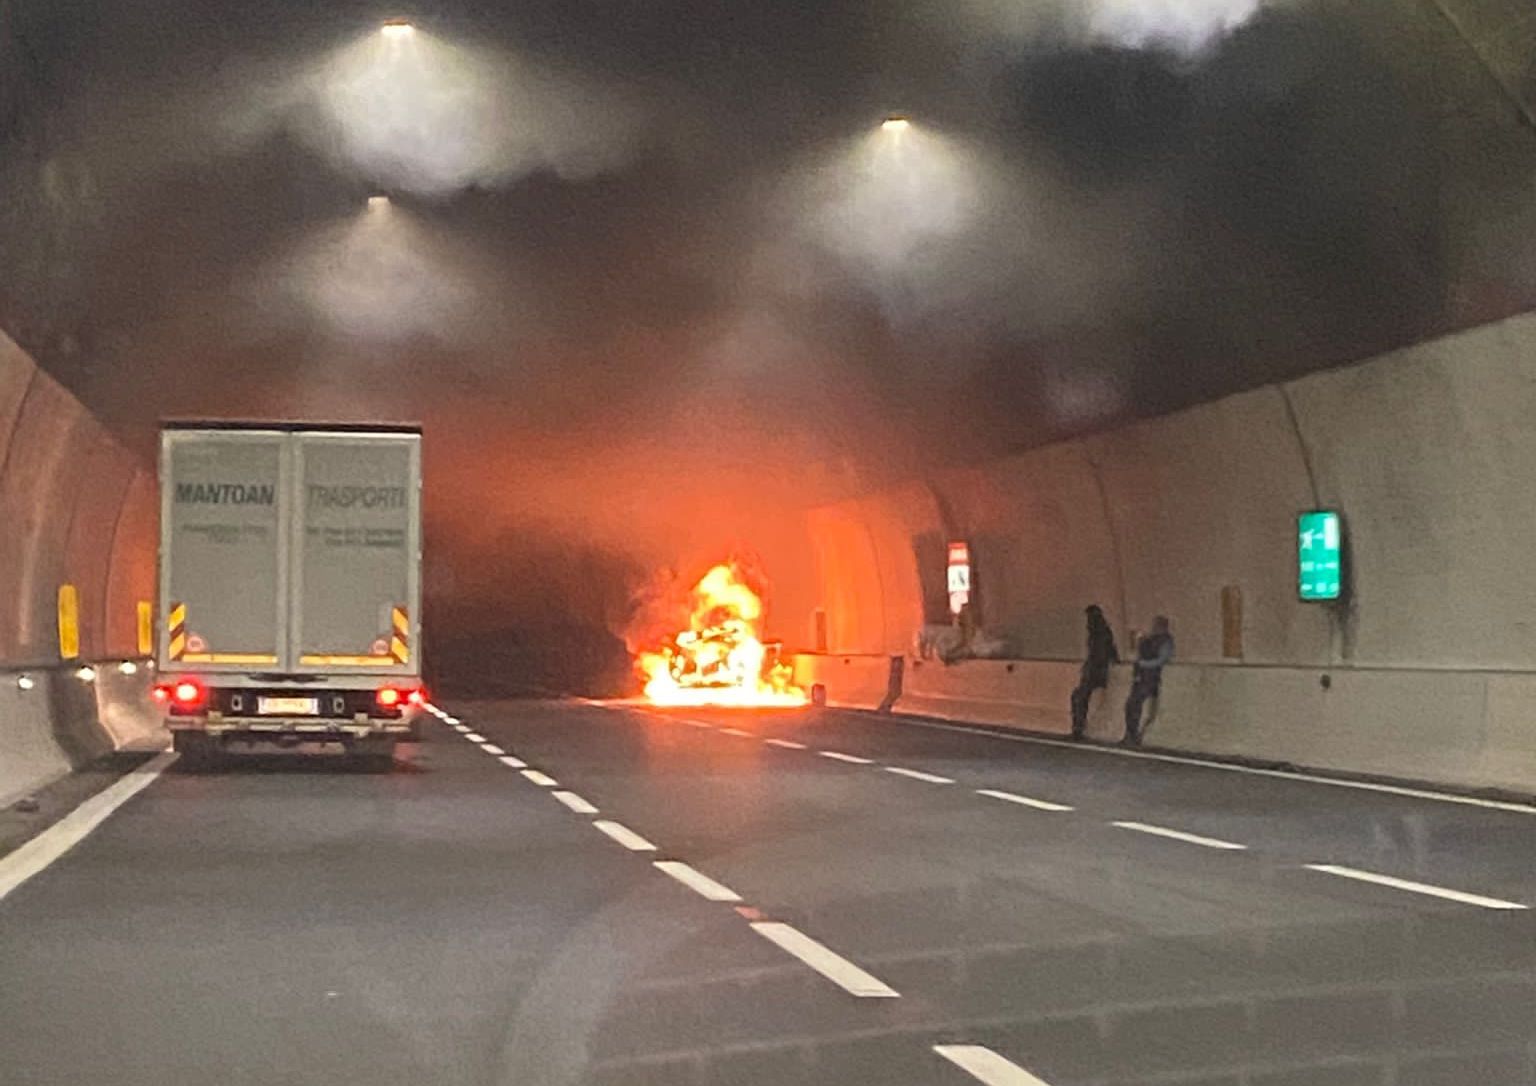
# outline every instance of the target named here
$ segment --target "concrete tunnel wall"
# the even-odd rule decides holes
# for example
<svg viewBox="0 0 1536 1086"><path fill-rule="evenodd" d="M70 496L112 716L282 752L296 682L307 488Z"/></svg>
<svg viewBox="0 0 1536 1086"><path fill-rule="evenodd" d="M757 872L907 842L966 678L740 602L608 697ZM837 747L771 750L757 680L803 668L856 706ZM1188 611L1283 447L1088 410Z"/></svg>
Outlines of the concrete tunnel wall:
<svg viewBox="0 0 1536 1086"><path fill-rule="evenodd" d="M80 660L118 660L137 656L136 601L153 598L155 539L153 478L72 395L38 367L20 347L0 333L0 805L108 750L162 741L157 718L140 710L148 677L143 671L133 678L113 674L86 690L59 655L57 603L60 584L75 584L79 595ZM15 680L28 673L36 685L24 691Z"/></svg>
<svg viewBox="0 0 1536 1086"><path fill-rule="evenodd" d="M924 483L812 511L806 521L813 545L798 575L815 578L827 617L829 655L800 660L802 679L827 682L831 699L868 704L883 687L883 656L906 655L905 693L896 708L1052 732L1068 730L1066 701L1082 651L1084 605L1097 601L1110 617L1123 652L1155 613L1171 616L1179 647L1149 740L1161 746L1399 777L1536 793L1536 325L1536 315L1525 315L1284 384L1264 387L1179 413L975 467L937 473ZM983 629L1007 643L1011 660L970 660L949 666L914 655L914 638L942 586L943 555L930 541L946 537L971 542ZM1295 514L1316 507L1339 509L1344 517L1354 593L1346 609L1296 600ZM1092 734L1114 739L1128 676L1122 668L1090 725ZM1242 593L1240 655L1224 656L1221 592L1230 585Z"/></svg>

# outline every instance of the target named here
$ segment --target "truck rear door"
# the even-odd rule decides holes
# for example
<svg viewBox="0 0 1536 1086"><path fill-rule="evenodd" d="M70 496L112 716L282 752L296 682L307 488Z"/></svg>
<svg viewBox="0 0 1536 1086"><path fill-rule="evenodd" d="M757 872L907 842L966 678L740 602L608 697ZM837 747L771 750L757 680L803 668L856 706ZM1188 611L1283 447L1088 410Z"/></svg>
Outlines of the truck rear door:
<svg viewBox="0 0 1536 1086"><path fill-rule="evenodd" d="M289 599L290 670L298 673L418 675L420 509L419 504L420 440L415 433L384 434L305 432L292 435L294 516L292 525Z"/></svg>
<svg viewBox="0 0 1536 1086"><path fill-rule="evenodd" d="M164 617L159 640L159 663L165 668L228 671L270 671L286 658L287 560L288 534L284 529L291 495L286 433L263 431L215 431L190 429L165 431L162 442L162 494L161 613Z"/></svg>

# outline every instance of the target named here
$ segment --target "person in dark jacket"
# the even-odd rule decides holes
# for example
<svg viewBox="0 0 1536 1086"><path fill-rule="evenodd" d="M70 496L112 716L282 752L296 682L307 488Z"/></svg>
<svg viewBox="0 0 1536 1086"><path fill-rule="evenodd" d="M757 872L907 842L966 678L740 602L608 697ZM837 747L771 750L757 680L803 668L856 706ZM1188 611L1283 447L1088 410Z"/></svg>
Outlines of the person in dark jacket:
<svg viewBox="0 0 1536 1086"><path fill-rule="evenodd" d="M1139 746L1142 739L1142 710L1147 699L1156 699L1159 695L1162 672L1173 656L1174 644L1169 618L1158 615L1154 620L1152 632L1138 641L1132 687L1125 706L1126 732L1124 741L1126 745Z"/></svg>
<svg viewBox="0 0 1536 1086"><path fill-rule="evenodd" d="M1085 610L1087 626L1087 650L1080 674L1080 682L1071 695L1072 737L1076 740L1082 738L1086 725L1090 699L1093 692L1107 688L1110 666L1120 661L1112 630L1098 605L1090 605Z"/></svg>

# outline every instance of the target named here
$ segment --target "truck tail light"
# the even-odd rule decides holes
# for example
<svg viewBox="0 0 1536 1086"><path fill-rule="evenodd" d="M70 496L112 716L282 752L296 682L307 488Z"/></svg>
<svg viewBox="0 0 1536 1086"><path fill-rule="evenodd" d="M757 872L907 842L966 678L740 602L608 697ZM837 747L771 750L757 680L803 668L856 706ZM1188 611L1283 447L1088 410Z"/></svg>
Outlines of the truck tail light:
<svg viewBox="0 0 1536 1086"><path fill-rule="evenodd" d="M182 679L174 682L155 684L152 695L155 701L163 704L170 703L174 708L187 710L199 708L206 704L208 695L207 689L199 682L189 679Z"/></svg>
<svg viewBox="0 0 1536 1086"><path fill-rule="evenodd" d="M377 690L375 696L376 704L381 708L389 710L399 710L409 706L423 706L427 700L426 690L419 687L382 687Z"/></svg>

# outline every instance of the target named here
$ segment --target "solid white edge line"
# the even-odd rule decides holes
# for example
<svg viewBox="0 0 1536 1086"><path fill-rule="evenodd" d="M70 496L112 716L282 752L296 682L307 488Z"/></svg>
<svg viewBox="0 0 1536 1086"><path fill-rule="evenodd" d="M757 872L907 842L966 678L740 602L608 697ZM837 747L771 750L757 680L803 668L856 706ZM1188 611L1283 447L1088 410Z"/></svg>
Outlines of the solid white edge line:
<svg viewBox="0 0 1536 1086"><path fill-rule="evenodd" d="M1338 865L1322 864L1306 864L1307 869L1330 874L1354 880L1436 897L1460 903L1498 910L1526 910L1530 907L1524 904L1455 890Z"/></svg>
<svg viewBox="0 0 1536 1086"><path fill-rule="evenodd" d="M504 765L510 768L517 769L527 769L527 763L513 756L501 756L498 760Z"/></svg>
<svg viewBox="0 0 1536 1086"><path fill-rule="evenodd" d="M885 771L890 773L933 784L954 784L954 779L930 773L893 766L885 766Z"/></svg>
<svg viewBox="0 0 1536 1086"><path fill-rule="evenodd" d="M179 757L175 751L164 751L134 769L79 805L58 821L0 859L0 900L63 856L129 800L155 781Z"/></svg>
<svg viewBox="0 0 1536 1086"><path fill-rule="evenodd" d="M804 750L808 749L805 744L789 740L774 738L765 739L766 744L778 747L785 749Z"/></svg>
<svg viewBox="0 0 1536 1086"><path fill-rule="evenodd" d="M504 748L491 743L483 743L480 748L487 753L498 757L505 754Z"/></svg>
<svg viewBox="0 0 1536 1086"><path fill-rule="evenodd" d="M732 727L724 727L719 729L720 733L739 737L754 738L753 733Z"/></svg>
<svg viewBox="0 0 1536 1086"><path fill-rule="evenodd" d="M816 752L822 757L851 764L868 765L874 764L872 759L865 758L834 751L823 750Z"/></svg>
<svg viewBox="0 0 1536 1086"><path fill-rule="evenodd" d="M980 1045L935 1045L932 1051L959 1067L987 1086L1050 1086L1042 1080L988 1048Z"/></svg>
<svg viewBox="0 0 1536 1086"><path fill-rule="evenodd" d="M1110 824L1115 827L1192 844L1213 849L1233 851L1246 850L1247 845L1202 836L1154 825L1132 821L1115 821Z"/></svg>
<svg viewBox="0 0 1536 1086"><path fill-rule="evenodd" d="M557 790L550 793L561 803L569 809L578 814L594 814L599 813L597 808L578 794L568 791Z"/></svg>
<svg viewBox="0 0 1536 1086"><path fill-rule="evenodd" d="M484 736L472 731L462 733L467 740L477 744L483 743L488 741Z"/></svg>
<svg viewBox="0 0 1536 1086"><path fill-rule="evenodd" d="M1164 754L1018 734L1010 734L955 722L921 719L898 711L891 716L892 721L909 726L956 732L998 740L1046 746L1089 753L1176 764L1264 777L1344 788L1536 816L1536 805L1511 801L1491 800L1406 786L1319 776L1312 774L1219 762L1188 756Z"/></svg>
<svg viewBox="0 0 1536 1086"><path fill-rule="evenodd" d="M656 851L656 846L638 834L617 822L606 820L596 820L591 824L598 830L617 842L632 851Z"/></svg>
<svg viewBox="0 0 1536 1086"><path fill-rule="evenodd" d="M1074 811L1073 807L1068 805L1036 799L1005 791L986 789L977 789L976 794L1044 811L1061 812Z"/></svg>
<svg viewBox="0 0 1536 1086"><path fill-rule="evenodd" d="M708 900L716 902L740 902L744 900L736 892L696 870L688 864L678 861L655 861L654 866Z"/></svg>
<svg viewBox="0 0 1536 1086"><path fill-rule="evenodd" d="M541 787L554 787L558 786L558 781L551 777L535 769L524 769L520 772L524 778Z"/></svg>
<svg viewBox="0 0 1536 1086"><path fill-rule="evenodd" d="M753 930L852 995L863 998L898 998L899 993L840 955L786 923L759 921L750 924Z"/></svg>

